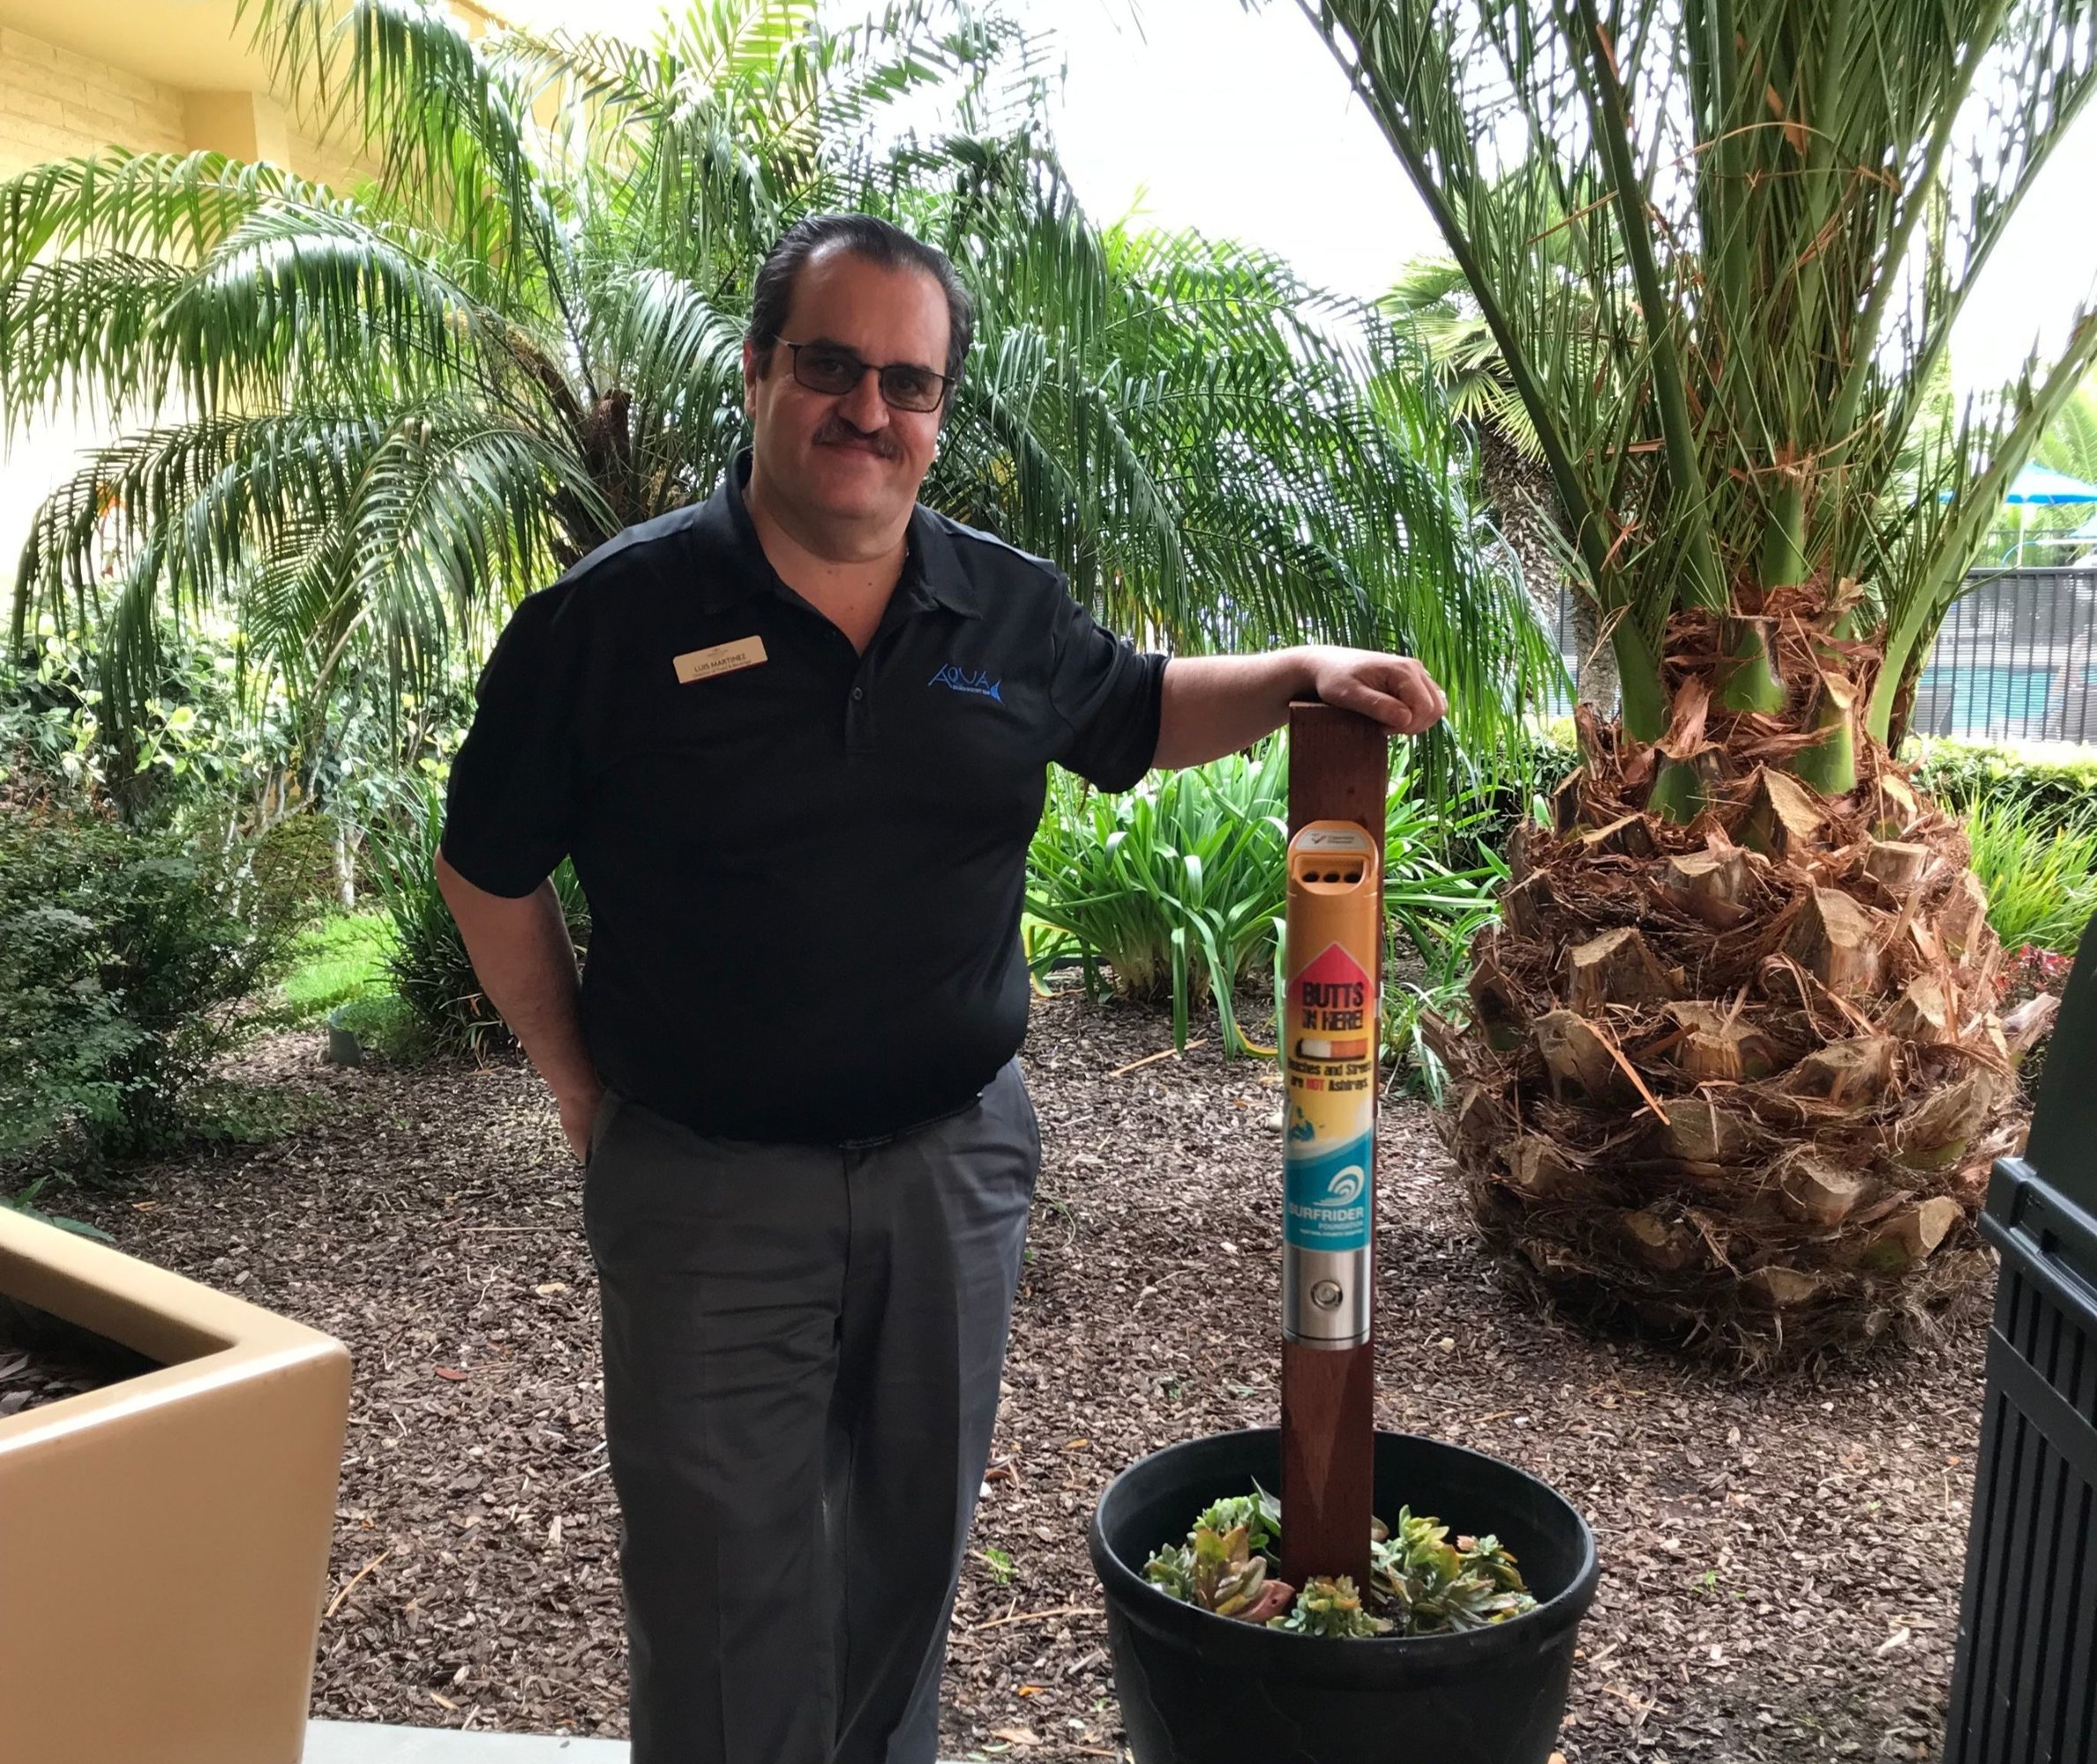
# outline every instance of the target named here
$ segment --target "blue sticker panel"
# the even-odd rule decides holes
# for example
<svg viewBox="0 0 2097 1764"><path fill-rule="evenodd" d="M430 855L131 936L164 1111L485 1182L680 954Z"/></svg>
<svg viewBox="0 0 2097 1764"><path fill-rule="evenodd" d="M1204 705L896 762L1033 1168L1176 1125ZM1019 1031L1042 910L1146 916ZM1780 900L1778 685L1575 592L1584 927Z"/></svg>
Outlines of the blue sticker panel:
<svg viewBox="0 0 2097 1764"><path fill-rule="evenodd" d="M1284 1242L1298 1248L1330 1252L1357 1251L1368 1247L1373 1185L1373 1135L1364 1135L1342 1146L1326 1149L1292 1144L1285 1159L1285 1202Z"/></svg>

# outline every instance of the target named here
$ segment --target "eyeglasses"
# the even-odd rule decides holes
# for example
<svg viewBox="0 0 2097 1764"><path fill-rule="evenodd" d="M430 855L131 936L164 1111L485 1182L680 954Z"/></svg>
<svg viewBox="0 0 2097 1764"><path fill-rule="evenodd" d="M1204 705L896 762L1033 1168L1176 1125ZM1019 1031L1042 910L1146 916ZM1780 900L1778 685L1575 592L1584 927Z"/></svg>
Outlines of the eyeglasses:
<svg viewBox="0 0 2097 1764"><path fill-rule="evenodd" d="M955 378L919 365L906 363L878 365L865 362L848 348L827 343L798 343L778 339L792 354L792 375L799 385L830 397L850 394L870 370L877 374L881 395L887 406L921 415L940 409Z"/></svg>

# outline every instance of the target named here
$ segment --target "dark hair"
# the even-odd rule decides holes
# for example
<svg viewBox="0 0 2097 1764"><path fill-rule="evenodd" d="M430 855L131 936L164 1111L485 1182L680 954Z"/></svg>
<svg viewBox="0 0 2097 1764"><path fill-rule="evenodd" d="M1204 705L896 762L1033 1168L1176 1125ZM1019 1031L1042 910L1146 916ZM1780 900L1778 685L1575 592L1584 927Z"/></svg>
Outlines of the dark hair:
<svg viewBox="0 0 2097 1764"><path fill-rule="evenodd" d="M972 340L974 304L946 254L886 220L860 213L810 215L794 223L776 242L758 271L753 288L752 316L747 333L760 375L768 370L772 353L790 315L795 283L802 268L817 251L835 245L885 269L915 268L930 275L939 285L947 301L950 328L945 373L957 380Z"/></svg>

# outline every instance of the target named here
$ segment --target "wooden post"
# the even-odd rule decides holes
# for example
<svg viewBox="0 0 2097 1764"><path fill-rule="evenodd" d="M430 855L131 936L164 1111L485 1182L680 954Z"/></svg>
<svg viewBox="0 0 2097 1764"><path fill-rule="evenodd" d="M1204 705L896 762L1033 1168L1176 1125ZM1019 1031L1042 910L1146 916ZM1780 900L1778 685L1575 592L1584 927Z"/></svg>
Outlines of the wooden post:
<svg viewBox="0 0 2097 1764"><path fill-rule="evenodd" d="M1299 1588L1316 1576L1348 1574L1363 1588L1368 1578L1374 1439L1372 1338L1357 1345L1336 1349L1283 1341L1281 1417L1282 1577ZM1378 725L1360 715L1312 702L1290 706L1289 833L1292 836L1307 822L1323 819L1352 821L1367 828L1380 850L1385 836L1390 738ZM1376 980L1381 983L1382 935L1379 919Z"/></svg>

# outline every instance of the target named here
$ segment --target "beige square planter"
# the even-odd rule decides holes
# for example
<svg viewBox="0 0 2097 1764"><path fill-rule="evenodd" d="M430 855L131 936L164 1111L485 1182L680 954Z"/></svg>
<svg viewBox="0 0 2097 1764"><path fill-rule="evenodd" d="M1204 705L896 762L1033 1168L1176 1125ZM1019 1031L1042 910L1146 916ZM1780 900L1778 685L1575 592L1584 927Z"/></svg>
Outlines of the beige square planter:
<svg viewBox="0 0 2097 1764"><path fill-rule="evenodd" d="M0 1208L0 1292L128 1347L160 1364L149 1373L0 1419L0 1758L35 1764L296 1764L302 1754L351 1386L349 1353L336 1339L77 1235Z"/></svg>

